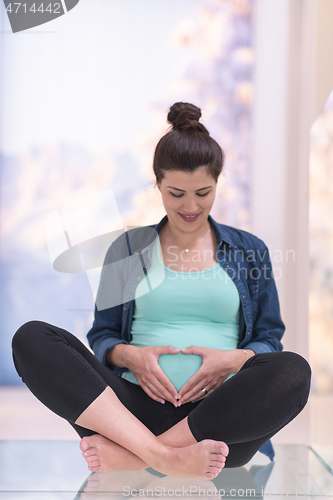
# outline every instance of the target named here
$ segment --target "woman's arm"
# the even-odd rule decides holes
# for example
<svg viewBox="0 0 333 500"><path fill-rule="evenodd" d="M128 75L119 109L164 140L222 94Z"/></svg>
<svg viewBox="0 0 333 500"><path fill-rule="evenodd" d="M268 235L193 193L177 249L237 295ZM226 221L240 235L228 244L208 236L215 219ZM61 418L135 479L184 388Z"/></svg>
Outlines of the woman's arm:
<svg viewBox="0 0 333 500"><path fill-rule="evenodd" d="M94 314L94 321L92 327L87 335L89 344L98 359L107 367L106 354L120 343L128 343L130 339L126 338L122 335L123 302L124 278L124 258L129 255L126 243L125 235L121 235L109 248L105 257L101 273Z"/></svg>
<svg viewBox="0 0 333 500"><path fill-rule="evenodd" d="M121 333L122 329L121 321L122 313L122 305L120 305L112 308L99 311L95 305L95 318L92 327L88 333L87 336L89 344L97 358L106 366L110 366L105 357L110 353L117 344L128 344L128 341L122 337Z"/></svg>
<svg viewBox="0 0 333 500"><path fill-rule="evenodd" d="M258 257L256 261L256 267L251 269L251 273L258 276L258 280L257 285L250 285L250 292L257 294L256 301L257 306L255 316L252 327L252 334L246 343L242 343L242 347L246 349L252 349L255 353L259 353L280 351L284 348L280 342L285 330L285 326L281 318L279 299L268 249L262 241L262 248L258 252ZM251 290L252 286L256 290Z"/></svg>

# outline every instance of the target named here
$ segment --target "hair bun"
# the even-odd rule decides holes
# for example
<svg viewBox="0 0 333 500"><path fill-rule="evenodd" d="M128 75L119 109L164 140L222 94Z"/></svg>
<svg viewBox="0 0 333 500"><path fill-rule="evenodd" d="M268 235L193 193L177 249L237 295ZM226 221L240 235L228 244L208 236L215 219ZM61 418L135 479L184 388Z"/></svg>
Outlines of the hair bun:
<svg viewBox="0 0 333 500"><path fill-rule="evenodd" d="M199 122L201 115L201 110L196 106L192 104L188 103L181 102L177 102L171 106L167 118L168 122L172 124L172 130L186 131L189 130L198 130L202 132L208 133L207 129L205 128L203 124Z"/></svg>

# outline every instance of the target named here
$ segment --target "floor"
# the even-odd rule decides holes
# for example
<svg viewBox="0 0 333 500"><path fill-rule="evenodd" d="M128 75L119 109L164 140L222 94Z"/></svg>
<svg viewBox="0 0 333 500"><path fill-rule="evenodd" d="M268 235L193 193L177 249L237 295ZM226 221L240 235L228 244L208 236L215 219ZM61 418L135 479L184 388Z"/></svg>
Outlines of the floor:
<svg viewBox="0 0 333 500"><path fill-rule="evenodd" d="M159 474L150 469L136 473L116 473L90 474L80 454L78 437L73 429L63 420L48 410L24 387L1 387L0 392L0 500L65 500L69 499L94 500L140 496L158 497L175 496L184 498L189 496L220 499L224 497L242 498L249 496L256 498L274 499L287 497L316 498L333 497L333 435L332 431L333 397L311 394L307 407L298 417L272 439L276 454L275 462L271 462L263 455L259 453L244 467L237 469L224 469L214 483L173 478Z"/></svg>
<svg viewBox="0 0 333 500"><path fill-rule="evenodd" d="M114 472L90 474L87 470L78 453L75 441L16 441L6 440L0 442L0 457L2 464L0 471L0 500L52 499L99 500L107 498L122 498L139 496L162 497L185 497L216 498L229 497L238 498L246 496L257 498L271 499L279 497L291 497L314 498L333 497L333 476L307 445L275 445L276 457L273 463L261 455L255 456L246 466L234 469L224 469L214 481L177 478L163 475L151 469L135 472Z"/></svg>

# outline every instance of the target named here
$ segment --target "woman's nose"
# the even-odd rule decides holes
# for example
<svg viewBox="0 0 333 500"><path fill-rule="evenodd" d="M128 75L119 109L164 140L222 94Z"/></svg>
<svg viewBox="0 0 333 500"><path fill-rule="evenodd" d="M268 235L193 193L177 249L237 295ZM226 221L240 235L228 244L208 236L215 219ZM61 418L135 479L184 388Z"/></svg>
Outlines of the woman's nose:
<svg viewBox="0 0 333 500"><path fill-rule="evenodd" d="M196 200L192 198L185 201L183 207L184 205L184 212L188 213L189 214L195 214L198 208L198 204Z"/></svg>

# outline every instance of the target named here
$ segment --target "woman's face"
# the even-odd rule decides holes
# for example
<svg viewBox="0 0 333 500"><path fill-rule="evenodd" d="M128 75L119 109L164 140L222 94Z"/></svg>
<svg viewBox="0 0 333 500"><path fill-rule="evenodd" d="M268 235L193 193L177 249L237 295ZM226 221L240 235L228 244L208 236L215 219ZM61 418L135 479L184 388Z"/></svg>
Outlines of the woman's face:
<svg viewBox="0 0 333 500"><path fill-rule="evenodd" d="M189 232L196 231L205 225L215 199L217 181L214 180L205 167L201 167L192 173L185 172L180 170L164 172L164 178L157 185L161 193L163 202L168 218L169 223L176 229L185 232Z"/></svg>

